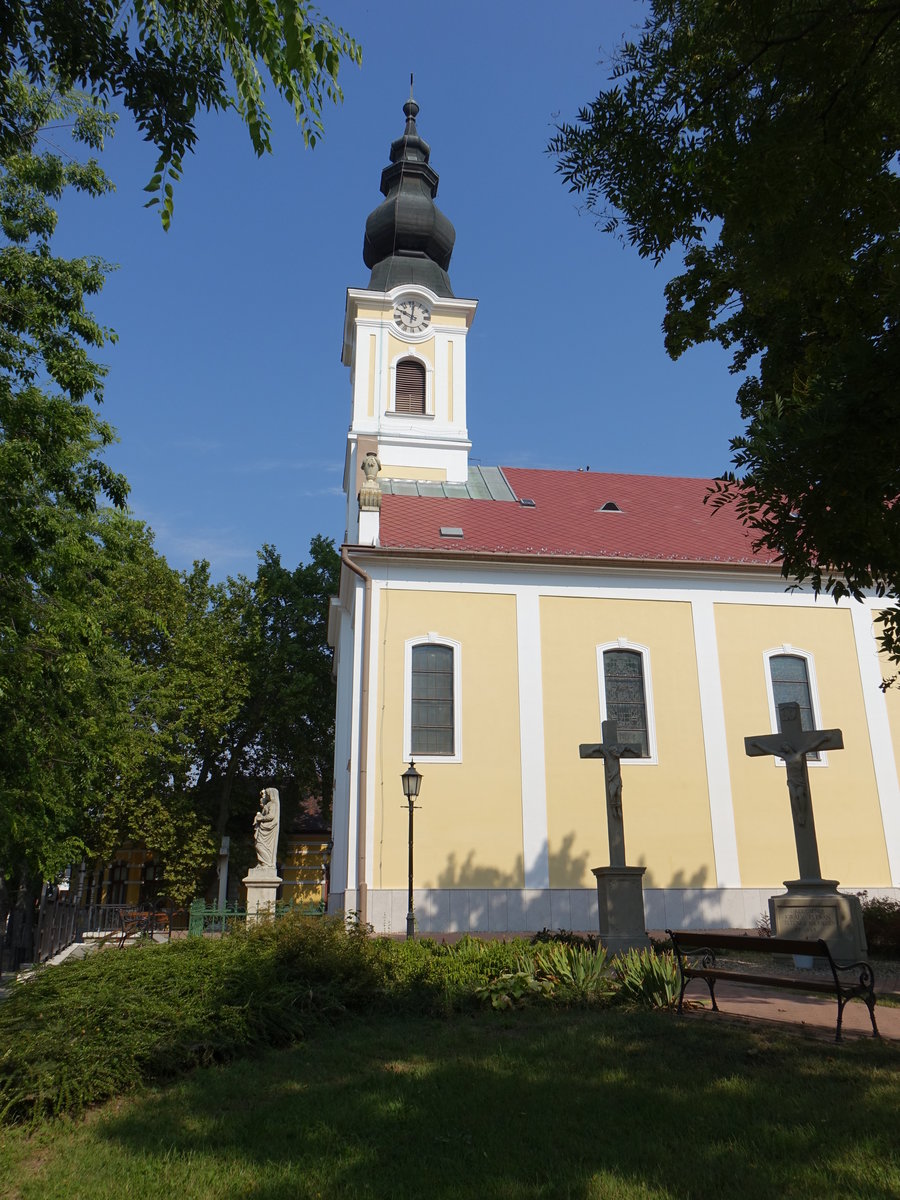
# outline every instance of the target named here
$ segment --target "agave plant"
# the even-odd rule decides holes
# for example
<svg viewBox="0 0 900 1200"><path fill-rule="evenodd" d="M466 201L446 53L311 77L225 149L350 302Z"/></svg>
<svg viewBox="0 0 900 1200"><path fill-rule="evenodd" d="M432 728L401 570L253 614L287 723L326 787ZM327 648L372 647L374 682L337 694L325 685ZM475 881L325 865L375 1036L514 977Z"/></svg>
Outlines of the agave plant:
<svg viewBox="0 0 900 1200"><path fill-rule="evenodd" d="M649 1008L668 1008L673 1006L677 999L679 990L678 970L674 955L670 952L658 953L651 949L638 950L633 948L616 956L612 965L619 983L619 994L625 999Z"/></svg>
<svg viewBox="0 0 900 1200"><path fill-rule="evenodd" d="M614 985L605 949L600 948L596 953L584 946L549 942L534 947L530 953L534 974L552 982L555 990L567 997L584 1000L595 999L611 994L614 989Z"/></svg>

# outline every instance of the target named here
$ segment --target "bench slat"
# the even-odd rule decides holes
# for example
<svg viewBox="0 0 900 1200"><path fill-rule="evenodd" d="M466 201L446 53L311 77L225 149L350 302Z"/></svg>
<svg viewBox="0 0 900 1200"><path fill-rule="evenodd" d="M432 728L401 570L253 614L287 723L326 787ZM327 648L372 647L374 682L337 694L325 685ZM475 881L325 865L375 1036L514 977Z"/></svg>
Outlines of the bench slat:
<svg viewBox="0 0 900 1200"><path fill-rule="evenodd" d="M685 975L690 978L709 978L734 982L743 982L759 986L766 986L799 991L812 991L835 995L835 986L831 980L788 978L781 976L771 976L716 969L685 967Z"/></svg>
<svg viewBox="0 0 900 1200"><path fill-rule="evenodd" d="M774 937L758 937L687 931L673 931L679 945L683 947L706 947L719 950L746 950L751 953L777 953L822 956L822 949L817 940L805 940Z"/></svg>

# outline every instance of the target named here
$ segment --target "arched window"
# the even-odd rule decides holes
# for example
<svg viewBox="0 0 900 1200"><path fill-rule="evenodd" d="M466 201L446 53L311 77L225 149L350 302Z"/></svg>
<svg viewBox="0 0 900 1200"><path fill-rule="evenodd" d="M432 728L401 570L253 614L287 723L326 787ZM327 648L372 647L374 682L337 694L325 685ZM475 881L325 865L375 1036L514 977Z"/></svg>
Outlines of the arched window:
<svg viewBox="0 0 900 1200"><path fill-rule="evenodd" d="M462 734L461 727L461 644L438 633L408 639L405 645L405 668L403 752L406 759L413 757L418 761L442 763L461 761Z"/></svg>
<svg viewBox="0 0 900 1200"><path fill-rule="evenodd" d="M395 413L422 415L426 413L426 373L424 363L414 358L405 358L396 363L394 409Z"/></svg>
<svg viewBox="0 0 900 1200"><path fill-rule="evenodd" d="M816 728L816 722L807 656L794 653L769 653L768 659L774 715L777 728L781 729L779 705L791 702L798 704L800 711L801 727L804 731ZM812 752L807 755L807 761L818 762L821 758L820 752Z"/></svg>
<svg viewBox="0 0 900 1200"><path fill-rule="evenodd" d="M412 648L410 746L412 755L454 755L454 674L453 649L449 646L437 644L421 644Z"/></svg>
<svg viewBox="0 0 900 1200"><path fill-rule="evenodd" d="M644 655L641 651L619 647L602 650L602 666L605 701L605 719L617 721L617 737L619 742L634 745L644 759L651 757L650 732L644 669Z"/></svg>

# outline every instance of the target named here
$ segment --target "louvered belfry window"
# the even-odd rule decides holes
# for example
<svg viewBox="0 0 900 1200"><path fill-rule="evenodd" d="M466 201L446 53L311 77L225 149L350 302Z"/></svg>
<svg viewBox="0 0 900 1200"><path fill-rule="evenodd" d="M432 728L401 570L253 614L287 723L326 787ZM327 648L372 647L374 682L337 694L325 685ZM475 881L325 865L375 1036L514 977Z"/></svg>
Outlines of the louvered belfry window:
<svg viewBox="0 0 900 1200"><path fill-rule="evenodd" d="M634 745L642 757L649 757L648 725L643 668L643 657L640 652L628 650L606 650L603 655L603 665L607 718L617 721L617 737L619 742Z"/></svg>
<svg viewBox="0 0 900 1200"><path fill-rule="evenodd" d="M398 413L423 415L426 411L426 377L424 365L416 359L408 358L398 361L396 368L395 402L394 409Z"/></svg>

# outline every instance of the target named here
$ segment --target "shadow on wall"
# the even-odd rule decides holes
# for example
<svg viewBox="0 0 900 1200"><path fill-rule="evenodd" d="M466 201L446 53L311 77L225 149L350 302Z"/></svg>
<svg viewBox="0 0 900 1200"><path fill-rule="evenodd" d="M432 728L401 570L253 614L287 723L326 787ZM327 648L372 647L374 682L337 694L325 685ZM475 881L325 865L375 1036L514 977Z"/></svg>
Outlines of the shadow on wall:
<svg viewBox="0 0 900 1200"><path fill-rule="evenodd" d="M671 878L670 882L664 885L658 882L649 866L645 872L643 879L644 889L696 889L714 886L709 879L709 872L706 867L700 867L690 876L686 876L683 870L677 870ZM640 856L637 861L636 866L646 866L645 856Z"/></svg>
<svg viewBox="0 0 900 1200"><path fill-rule="evenodd" d="M455 853L449 854L445 867L438 877L437 887L444 888L521 888L526 877L522 854L517 856L513 870L505 872L495 867L475 863L475 851L470 851L461 865ZM564 839L558 851L549 854L549 876L556 886L581 888L585 886L585 877L589 877L589 855L587 851L577 856L571 853L576 834L570 833ZM544 854L549 853L546 841L543 847Z"/></svg>

